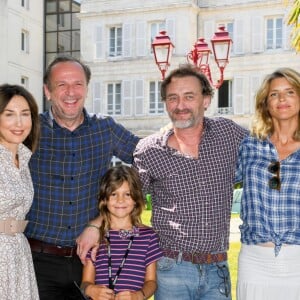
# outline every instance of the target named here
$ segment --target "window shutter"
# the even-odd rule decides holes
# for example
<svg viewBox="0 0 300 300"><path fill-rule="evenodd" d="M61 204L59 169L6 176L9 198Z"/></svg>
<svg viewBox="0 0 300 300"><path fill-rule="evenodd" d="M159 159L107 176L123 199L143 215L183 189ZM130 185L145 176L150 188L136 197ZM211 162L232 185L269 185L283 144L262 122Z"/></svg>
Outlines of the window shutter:
<svg viewBox="0 0 300 300"><path fill-rule="evenodd" d="M255 100L256 94L261 82L261 76L253 76L251 77L250 86L250 99L249 104L250 112L252 115L255 111Z"/></svg>
<svg viewBox="0 0 300 300"><path fill-rule="evenodd" d="M132 95L132 82L128 80L124 80L122 83L123 93L122 92L123 98L123 113L125 116L129 116L132 115L132 100L133 102Z"/></svg>
<svg viewBox="0 0 300 300"><path fill-rule="evenodd" d="M123 57L132 57L132 47L131 43L132 31L132 24L126 23L124 23L122 29L123 29L122 31L123 37L122 35L123 43Z"/></svg>
<svg viewBox="0 0 300 300"><path fill-rule="evenodd" d="M237 19L234 24L234 33L233 48L234 54L243 54L244 52L244 24L243 20L239 19Z"/></svg>
<svg viewBox="0 0 300 300"><path fill-rule="evenodd" d="M262 17L253 17L252 20L252 35L251 33L252 39L252 49L251 49L253 53L258 53L263 52L264 48L263 50L263 21Z"/></svg>
<svg viewBox="0 0 300 300"><path fill-rule="evenodd" d="M243 93L244 89L244 78L242 77L234 77L234 83L233 81L234 86L233 105L234 110L234 114L243 114L244 112L244 97Z"/></svg>
<svg viewBox="0 0 300 300"><path fill-rule="evenodd" d="M135 83L135 114L138 115L142 115L144 112L144 81L142 80L136 80Z"/></svg>
<svg viewBox="0 0 300 300"><path fill-rule="evenodd" d="M103 41L103 27L101 26L96 26L95 31L95 58L98 59L104 58Z"/></svg>
<svg viewBox="0 0 300 300"><path fill-rule="evenodd" d="M171 41L174 45L176 47L176 40L175 23L175 19L166 19L166 30L167 34L169 37ZM173 54L174 53L176 52L176 48L175 47L173 50Z"/></svg>
<svg viewBox="0 0 300 300"><path fill-rule="evenodd" d="M287 26L284 21L283 23L283 49L286 50L290 50L292 49L291 44L291 32L292 28L291 26Z"/></svg>
<svg viewBox="0 0 300 300"><path fill-rule="evenodd" d="M101 112L101 83L99 82L94 82L93 85L93 113L97 113L96 114Z"/></svg>
<svg viewBox="0 0 300 300"><path fill-rule="evenodd" d="M205 21L204 24L204 38L208 45L210 45L210 41L214 35L215 31L216 31L215 26L215 25L214 21Z"/></svg>
<svg viewBox="0 0 300 300"><path fill-rule="evenodd" d="M146 23L141 21L142 22L137 22L136 27L136 56L140 57L142 56L146 56L147 53L146 48L146 40L147 34L145 34L146 32Z"/></svg>

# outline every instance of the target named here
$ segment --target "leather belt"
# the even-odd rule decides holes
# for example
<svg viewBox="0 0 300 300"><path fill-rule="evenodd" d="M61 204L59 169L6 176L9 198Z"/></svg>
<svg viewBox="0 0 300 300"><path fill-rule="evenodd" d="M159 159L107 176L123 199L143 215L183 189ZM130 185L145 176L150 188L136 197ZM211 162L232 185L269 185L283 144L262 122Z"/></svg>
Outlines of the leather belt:
<svg viewBox="0 0 300 300"><path fill-rule="evenodd" d="M208 264L215 263L228 260L227 259L227 252L217 253L200 253L196 252L192 253L185 252L175 251L168 249L163 249L164 256L175 259L187 261L191 262L194 264Z"/></svg>
<svg viewBox="0 0 300 300"><path fill-rule="evenodd" d="M74 257L77 255L76 252L76 247L65 247L47 243L35 239L29 238L28 239L32 252L42 253L49 254L58 256L67 257Z"/></svg>
<svg viewBox="0 0 300 300"><path fill-rule="evenodd" d="M0 233L3 233L9 235L15 235L15 233L23 233L27 225L28 221L26 220L17 220L13 218L8 218L4 220L0 220Z"/></svg>

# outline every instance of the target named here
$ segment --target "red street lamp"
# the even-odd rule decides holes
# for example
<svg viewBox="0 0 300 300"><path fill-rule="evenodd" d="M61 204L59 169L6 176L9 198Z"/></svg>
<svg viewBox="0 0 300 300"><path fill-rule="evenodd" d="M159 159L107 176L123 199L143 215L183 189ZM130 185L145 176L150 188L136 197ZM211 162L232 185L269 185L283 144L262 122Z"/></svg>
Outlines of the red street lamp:
<svg viewBox="0 0 300 300"><path fill-rule="evenodd" d="M164 80L166 71L170 65L170 62L174 46L171 41L169 37L169 36L166 35L166 31L160 31L159 35L157 35L152 43L152 47L154 55L155 61L160 71L162 76L162 80Z"/></svg>
<svg viewBox="0 0 300 300"><path fill-rule="evenodd" d="M204 73L214 87L219 88L222 84L224 79L223 75L225 68L229 61L230 47L232 43L229 33L225 30L225 26L220 26L218 31L215 34L211 40L212 47L215 61L218 67L220 72L220 76L219 80L215 83L213 83L209 62L211 51L203 38L199 38L195 44L193 49L188 53L187 58L188 62L192 63L198 68L200 72Z"/></svg>

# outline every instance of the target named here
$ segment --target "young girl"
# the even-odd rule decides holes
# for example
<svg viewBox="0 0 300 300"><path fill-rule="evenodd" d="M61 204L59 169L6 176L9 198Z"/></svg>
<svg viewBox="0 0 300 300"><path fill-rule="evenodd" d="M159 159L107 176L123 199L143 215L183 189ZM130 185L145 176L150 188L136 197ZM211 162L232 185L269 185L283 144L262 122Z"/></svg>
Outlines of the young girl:
<svg viewBox="0 0 300 300"><path fill-rule="evenodd" d="M81 288L84 294L94 300L96 299L107 300L112 299L119 300L123 299L134 300L142 300L151 297L156 289L156 261L163 255L158 245L158 237L152 228L144 226L141 222L141 214L145 204L139 179L136 171L127 166L120 166L109 169L102 179L100 187L99 204L100 214L103 219L100 229L100 246L94 263L90 258L84 267Z"/></svg>

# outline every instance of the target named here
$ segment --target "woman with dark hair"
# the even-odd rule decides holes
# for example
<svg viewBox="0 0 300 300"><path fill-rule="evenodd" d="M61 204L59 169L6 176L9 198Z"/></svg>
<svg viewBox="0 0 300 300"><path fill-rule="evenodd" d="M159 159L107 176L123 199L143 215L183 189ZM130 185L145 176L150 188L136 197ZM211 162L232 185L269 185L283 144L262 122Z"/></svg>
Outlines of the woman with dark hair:
<svg viewBox="0 0 300 300"><path fill-rule="evenodd" d="M236 182L243 182L243 191L241 203L241 218L243 222L240 227L242 246L239 256L238 271L237 300L280 300L284 299L295 300L300 300L300 143L300 74L291 68L281 68L266 77L256 95L256 105L255 116L250 136L242 141L239 153Z"/></svg>
<svg viewBox="0 0 300 300"><path fill-rule="evenodd" d="M33 197L33 188L28 163L32 153L36 148L39 136L39 126L38 107L32 95L25 89L21 86L15 85L4 84L0 86L0 196L0 291L1 299L6 300L16 299L29 300L35 300L39 299L38 292L30 248L27 240L23 232L27 224L25 217L31 205Z"/></svg>

